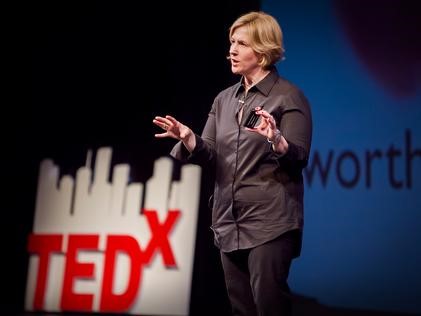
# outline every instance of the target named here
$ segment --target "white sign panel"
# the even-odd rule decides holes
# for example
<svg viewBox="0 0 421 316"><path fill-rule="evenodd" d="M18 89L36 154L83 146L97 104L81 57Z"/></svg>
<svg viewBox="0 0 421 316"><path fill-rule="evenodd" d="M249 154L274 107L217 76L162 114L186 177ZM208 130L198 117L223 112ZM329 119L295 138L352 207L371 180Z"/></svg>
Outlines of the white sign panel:
<svg viewBox="0 0 421 316"><path fill-rule="evenodd" d="M28 246L30 257L26 295L26 310L64 311L121 312L131 314L174 315L188 315L200 192L200 167L192 165L183 165L179 182L172 180L173 161L169 158L160 158L155 163L152 177L145 183L129 183L130 166L126 164L115 165L110 176L112 148L106 147L98 150L93 171L89 165L78 168L75 178L67 175L59 178L59 167L50 160L41 161L36 202L33 232L29 237Z"/></svg>

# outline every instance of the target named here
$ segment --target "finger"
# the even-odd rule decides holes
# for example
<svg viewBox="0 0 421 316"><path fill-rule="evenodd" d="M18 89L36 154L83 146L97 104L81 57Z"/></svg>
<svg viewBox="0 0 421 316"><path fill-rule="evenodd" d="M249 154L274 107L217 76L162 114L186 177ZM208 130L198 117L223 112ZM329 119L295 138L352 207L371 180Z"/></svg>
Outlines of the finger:
<svg viewBox="0 0 421 316"><path fill-rule="evenodd" d="M154 121L163 122L167 119L165 118L160 116L156 116L154 119Z"/></svg>
<svg viewBox="0 0 421 316"><path fill-rule="evenodd" d="M276 122L274 118L271 114L264 110L260 110L262 111L258 111L255 113L259 115L263 118L262 121L263 121L273 129L276 128Z"/></svg>
<svg viewBox="0 0 421 316"><path fill-rule="evenodd" d="M169 125L163 122L157 120L153 120L153 123L159 127L165 130L168 130L169 126Z"/></svg>
<svg viewBox="0 0 421 316"><path fill-rule="evenodd" d="M253 128L245 127L245 130L252 132L259 132L257 130L259 129L256 127Z"/></svg>
<svg viewBox="0 0 421 316"><path fill-rule="evenodd" d="M165 123L157 119L153 119L153 123L156 125L160 126Z"/></svg>
<svg viewBox="0 0 421 316"><path fill-rule="evenodd" d="M269 119L267 118L262 117L259 126L258 124L258 128L262 129L266 129L270 123L269 124Z"/></svg>
<svg viewBox="0 0 421 316"><path fill-rule="evenodd" d="M155 137L158 138L164 138L169 136L168 132L163 133L155 134Z"/></svg>
<svg viewBox="0 0 421 316"><path fill-rule="evenodd" d="M165 118L173 124L176 125L178 122L175 118L169 115L165 115L167 116Z"/></svg>
<svg viewBox="0 0 421 316"><path fill-rule="evenodd" d="M160 127L165 130L171 129L172 125L173 126L175 125L168 119L163 117L157 116L153 121L154 123Z"/></svg>
<svg viewBox="0 0 421 316"><path fill-rule="evenodd" d="M271 116L272 115L265 110L258 110L260 111L256 111L256 114L260 115L265 118L270 118Z"/></svg>
<svg viewBox="0 0 421 316"><path fill-rule="evenodd" d="M171 121L166 118L158 116L156 116L154 120L155 121L160 122L158 123L170 125L171 123Z"/></svg>
<svg viewBox="0 0 421 316"><path fill-rule="evenodd" d="M276 124L276 120L274 119L273 115L264 110L262 110L255 113L258 114L262 116L270 127L270 128L275 129L277 128Z"/></svg>
<svg viewBox="0 0 421 316"><path fill-rule="evenodd" d="M276 122L273 116L269 114L269 117L266 119L265 119L268 125L271 129L275 129L277 128L276 123Z"/></svg>

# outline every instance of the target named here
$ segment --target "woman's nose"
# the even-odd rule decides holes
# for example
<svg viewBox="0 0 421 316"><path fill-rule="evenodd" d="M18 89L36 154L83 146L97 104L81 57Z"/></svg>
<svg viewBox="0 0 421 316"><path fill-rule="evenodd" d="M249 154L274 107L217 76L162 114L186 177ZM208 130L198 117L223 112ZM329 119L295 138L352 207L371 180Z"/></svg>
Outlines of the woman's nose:
<svg viewBox="0 0 421 316"><path fill-rule="evenodd" d="M235 43L231 43L230 48L229 50L230 54L234 54L237 53L237 44Z"/></svg>

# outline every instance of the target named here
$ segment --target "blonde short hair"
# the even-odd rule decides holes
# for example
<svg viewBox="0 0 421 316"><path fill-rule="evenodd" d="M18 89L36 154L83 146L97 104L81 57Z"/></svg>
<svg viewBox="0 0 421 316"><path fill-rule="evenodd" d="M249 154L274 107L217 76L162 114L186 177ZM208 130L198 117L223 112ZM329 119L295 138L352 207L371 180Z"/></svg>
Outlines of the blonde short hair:
<svg viewBox="0 0 421 316"><path fill-rule="evenodd" d="M240 27L245 26L247 30L250 40L250 47L258 54L262 57L259 61L259 65L264 68L268 68L280 60L284 58L283 36L281 28L276 19L269 14L259 11L261 12L250 12L239 17L231 26L229 30L229 37L231 38L235 30Z"/></svg>

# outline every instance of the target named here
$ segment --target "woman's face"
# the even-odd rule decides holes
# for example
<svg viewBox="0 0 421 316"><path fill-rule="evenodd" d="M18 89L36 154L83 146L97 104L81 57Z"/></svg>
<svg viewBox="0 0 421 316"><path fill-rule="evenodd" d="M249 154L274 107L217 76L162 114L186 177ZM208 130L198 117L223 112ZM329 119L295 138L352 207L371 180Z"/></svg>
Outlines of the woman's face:
<svg viewBox="0 0 421 316"><path fill-rule="evenodd" d="M231 69L234 74L240 74L246 76L252 75L254 73L260 70L262 68L258 64L258 57L250 46L250 40L246 30L246 26L242 26L235 29L230 40L231 43L229 52L230 56L231 64Z"/></svg>

